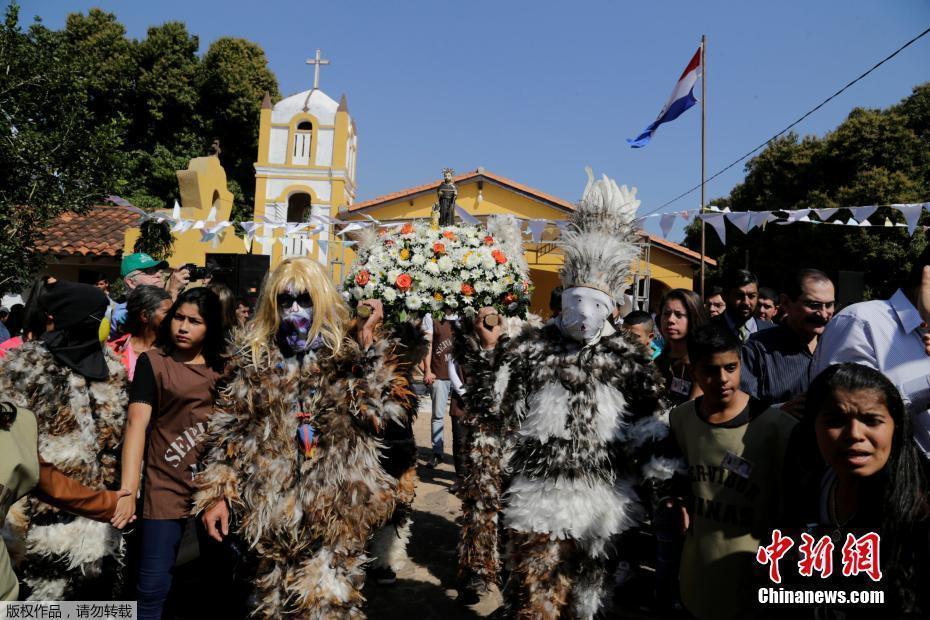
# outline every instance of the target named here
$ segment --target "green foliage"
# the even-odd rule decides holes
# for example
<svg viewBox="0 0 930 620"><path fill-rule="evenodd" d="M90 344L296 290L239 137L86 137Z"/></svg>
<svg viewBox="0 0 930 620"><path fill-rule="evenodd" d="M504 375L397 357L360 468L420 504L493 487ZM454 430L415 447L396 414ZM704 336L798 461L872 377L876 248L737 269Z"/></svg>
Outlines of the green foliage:
<svg viewBox="0 0 930 620"><path fill-rule="evenodd" d="M221 158L230 180L236 184L249 212L254 201L254 163L257 150L260 107L265 93L269 92L273 98L280 98L276 78L267 65L267 59L261 47L244 39L223 37L213 42L203 59L200 98L200 110L210 136L219 138L222 150Z"/></svg>
<svg viewBox="0 0 930 620"><path fill-rule="evenodd" d="M148 210L170 208L179 195L176 171L185 169L190 158L205 155L214 137L220 137L222 162L235 198L233 213L236 220L251 218L260 105L266 91L278 98L277 82L260 47L243 39L222 38L213 43L202 60L198 55L199 41L181 22L171 21L148 29L145 40L127 39L124 28L114 14L97 9L70 15L63 30L53 31L37 22L25 33L19 24L19 8L10 4L0 37L0 182L0 228L4 233L0 248L0 290L10 290L41 267L41 261L31 251L43 228L64 211L83 211L111 194L121 195L140 208ZM171 251L163 229L147 228L140 243L152 256Z"/></svg>
<svg viewBox="0 0 930 620"><path fill-rule="evenodd" d="M808 137L800 139L793 132L775 141L746 165L746 177L727 197L709 202L736 211L750 211L863 206L867 205L922 202L930 201L930 83L916 87L908 98L885 110L854 109L842 124L822 138ZM727 223L727 247L722 247L713 229L706 230L707 254L719 258L723 268L748 264L764 284L779 286L785 276L802 267L819 267L834 275L840 270L865 272L866 294L871 297L890 295L926 243L926 235L919 231L910 239L905 229L880 227L888 218L893 222L904 222L899 212L883 207L870 218L871 228L862 229L840 226L799 224L781 225L769 223L762 230L754 229L745 235ZM700 247L700 227L694 224L687 229L685 244L694 250ZM842 210L837 215L846 221L852 214Z"/></svg>
<svg viewBox="0 0 930 620"><path fill-rule="evenodd" d="M133 252L143 252L158 260L164 260L170 257L173 249L174 240L167 222L157 222L153 220L148 220L140 226L140 234L133 246Z"/></svg>
<svg viewBox="0 0 930 620"><path fill-rule="evenodd" d="M122 191L120 141L124 124L120 115L104 119L97 117L97 88L102 77L86 71L71 54L70 45L64 33L51 31L37 23L24 32L19 23L17 5L10 4L0 29L0 193L0 292L19 289L43 264L33 250L43 230L53 218L65 211L83 212L109 194Z"/></svg>

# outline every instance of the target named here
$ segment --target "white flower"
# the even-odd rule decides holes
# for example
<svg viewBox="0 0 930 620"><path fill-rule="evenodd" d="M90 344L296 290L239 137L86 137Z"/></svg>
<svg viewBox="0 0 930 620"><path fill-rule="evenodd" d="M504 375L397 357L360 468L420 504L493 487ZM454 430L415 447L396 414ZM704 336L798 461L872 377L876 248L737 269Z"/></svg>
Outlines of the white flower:
<svg viewBox="0 0 930 620"><path fill-rule="evenodd" d="M428 262L425 266L425 270L429 273L434 275L438 275L440 273L440 269L438 264L433 262Z"/></svg>
<svg viewBox="0 0 930 620"><path fill-rule="evenodd" d="M387 272L387 281L392 283L395 282L402 272L400 269L393 269Z"/></svg>
<svg viewBox="0 0 930 620"><path fill-rule="evenodd" d="M452 270L455 265L452 259L444 255L439 259L437 264L440 271L444 272L448 272Z"/></svg>
<svg viewBox="0 0 930 620"><path fill-rule="evenodd" d="M363 291L361 287L355 286L356 287L352 287L351 292L352 298L353 296L356 300L360 300L363 299Z"/></svg>
<svg viewBox="0 0 930 620"><path fill-rule="evenodd" d="M426 259L423 254L419 253L414 253L411 259L412 264L416 266L421 266L426 263Z"/></svg>
<svg viewBox="0 0 930 620"><path fill-rule="evenodd" d="M420 297L416 295L408 295L405 301L406 307L411 310L418 310L422 305L422 301Z"/></svg>
<svg viewBox="0 0 930 620"><path fill-rule="evenodd" d="M386 302L391 303L395 301L397 297L397 292L394 288L390 287L385 287L383 292L382 297Z"/></svg>

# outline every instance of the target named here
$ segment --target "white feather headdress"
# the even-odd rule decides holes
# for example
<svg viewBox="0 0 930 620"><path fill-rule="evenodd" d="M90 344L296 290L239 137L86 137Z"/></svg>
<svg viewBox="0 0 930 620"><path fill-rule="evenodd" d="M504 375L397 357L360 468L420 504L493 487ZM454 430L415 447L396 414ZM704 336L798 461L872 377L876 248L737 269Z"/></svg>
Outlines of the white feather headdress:
<svg viewBox="0 0 930 620"><path fill-rule="evenodd" d="M622 300L624 292L629 284L632 267L641 256L634 221L640 201L636 199L636 188L628 189L626 185L618 186L615 181L605 176L596 181L590 168L586 168L588 182L583 196L562 236L562 248L565 259L560 275L564 288L585 287L597 289L609 295L615 300Z"/></svg>

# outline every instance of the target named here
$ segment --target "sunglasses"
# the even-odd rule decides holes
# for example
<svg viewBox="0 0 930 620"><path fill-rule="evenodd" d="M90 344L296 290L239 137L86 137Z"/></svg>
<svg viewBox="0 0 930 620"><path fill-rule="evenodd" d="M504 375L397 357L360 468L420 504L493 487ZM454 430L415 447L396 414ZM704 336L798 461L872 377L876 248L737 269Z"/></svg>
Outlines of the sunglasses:
<svg viewBox="0 0 930 620"><path fill-rule="evenodd" d="M284 308L291 308L295 302L301 307L308 308L313 306L312 298L309 293L305 292L295 296L294 294L287 292L279 293L276 298L278 306Z"/></svg>
<svg viewBox="0 0 930 620"><path fill-rule="evenodd" d="M801 303L808 309L815 312L823 310L833 310L835 307L835 301L823 302L819 302L806 300Z"/></svg>

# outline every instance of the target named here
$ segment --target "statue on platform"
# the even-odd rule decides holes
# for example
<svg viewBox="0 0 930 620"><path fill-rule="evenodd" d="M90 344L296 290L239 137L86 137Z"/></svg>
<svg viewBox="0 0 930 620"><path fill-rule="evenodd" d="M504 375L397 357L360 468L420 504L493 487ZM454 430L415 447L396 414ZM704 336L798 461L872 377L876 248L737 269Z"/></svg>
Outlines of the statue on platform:
<svg viewBox="0 0 930 620"><path fill-rule="evenodd" d="M454 171L450 168L444 168L442 172L443 176L443 181L437 188L438 201L433 207L433 220L440 226L450 226L455 225L455 210L456 200L458 192L453 180Z"/></svg>

